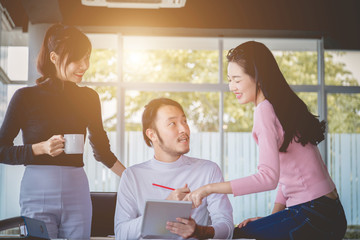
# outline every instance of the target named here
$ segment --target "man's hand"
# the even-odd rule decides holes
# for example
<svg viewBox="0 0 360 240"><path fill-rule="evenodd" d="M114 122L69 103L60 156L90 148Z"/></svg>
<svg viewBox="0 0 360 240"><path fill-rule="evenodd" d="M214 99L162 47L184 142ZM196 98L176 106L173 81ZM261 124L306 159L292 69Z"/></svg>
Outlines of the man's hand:
<svg viewBox="0 0 360 240"><path fill-rule="evenodd" d="M182 188L174 189L176 190L172 191L166 199L167 200L171 200L180 201L184 200L185 196L190 193L190 189L189 189L187 184L184 184L186 185Z"/></svg>
<svg viewBox="0 0 360 240"><path fill-rule="evenodd" d="M180 218L176 218L177 222L167 222L166 229L167 229L171 232L180 236L183 238L189 238L194 236L195 235L196 225L197 227L195 220L191 219L193 218L188 219Z"/></svg>

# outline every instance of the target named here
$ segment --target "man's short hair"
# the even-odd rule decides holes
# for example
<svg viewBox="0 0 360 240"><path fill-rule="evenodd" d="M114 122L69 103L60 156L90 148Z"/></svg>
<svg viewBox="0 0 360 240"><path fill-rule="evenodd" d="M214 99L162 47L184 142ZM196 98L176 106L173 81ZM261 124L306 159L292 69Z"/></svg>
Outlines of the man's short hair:
<svg viewBox="0 0 360 240"><path fill-rule="evenodd" d="M146 132L148 128L156 129L154 122L155 119L159 108L163 106L168 106L166 105L174 106L181 110L184 113L182 106L177 102L171 99L167 98L158 98L150 101L145 107L145 109L143 113L142 118L143 136L146 144L151 148L152 144L151 140L147 137Z"/></svg>

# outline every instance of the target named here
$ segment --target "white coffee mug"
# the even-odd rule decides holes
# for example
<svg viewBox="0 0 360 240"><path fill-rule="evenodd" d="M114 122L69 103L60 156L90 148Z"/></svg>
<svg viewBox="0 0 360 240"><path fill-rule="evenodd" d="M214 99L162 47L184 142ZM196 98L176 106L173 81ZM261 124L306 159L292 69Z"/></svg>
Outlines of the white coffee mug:
<svg viewBox="0 0 360 240"><path fill-rule="evenodd" d="M64 152L67 154L82 154L84 150L84 134L64 134L65 141L65 145Z"/></svg>

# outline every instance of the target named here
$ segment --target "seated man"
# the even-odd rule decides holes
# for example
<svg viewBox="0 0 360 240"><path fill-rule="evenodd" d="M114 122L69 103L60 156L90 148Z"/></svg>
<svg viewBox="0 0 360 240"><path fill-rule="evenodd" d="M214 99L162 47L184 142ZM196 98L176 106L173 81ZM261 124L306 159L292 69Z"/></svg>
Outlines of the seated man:
<svg viewBox="0 0 360 240"><path fill-rule="evenodd" d="M186 200L190 189L196 189L205 184L223 181L222 173L216 163L206 160L193 158L183 155L189 152L190 131L185 114L180 104L170 99L164 98L151 100L145 108L142 118L144 140L148 146L154 148L154 157L148 161L130 167L125 170L120 181L117 200L115 218L115 233L116 239L131 239L140 238L143 210L147 199ZM210 238L227 239L232 237L233 226L232 207L226 194L215 194L207 197L201 206L192 210L191 219L182 219L178 222L170 222L165 226L169 231L178 235L183 238ZM152 185L153 183L166 186L175 189L174 191Z"/></svg>

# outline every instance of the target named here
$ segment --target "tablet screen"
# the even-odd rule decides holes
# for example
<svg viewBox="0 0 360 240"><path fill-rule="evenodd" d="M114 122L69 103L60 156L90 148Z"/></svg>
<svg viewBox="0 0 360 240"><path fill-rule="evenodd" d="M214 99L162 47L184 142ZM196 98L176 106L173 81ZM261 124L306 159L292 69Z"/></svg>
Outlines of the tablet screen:
<svg viewBox="0 0 360 240"><path fill-rule="evenodd" d="M145 206L144 213L141 230L141 234L142 238L151 238L156 239L163 238L176 238L180 236L172 233L166 229L166 222L171 221L176 222L176 218L190 218L192 206L192 203L189 201L180 201L158 200L147 200Z"/></svg>

